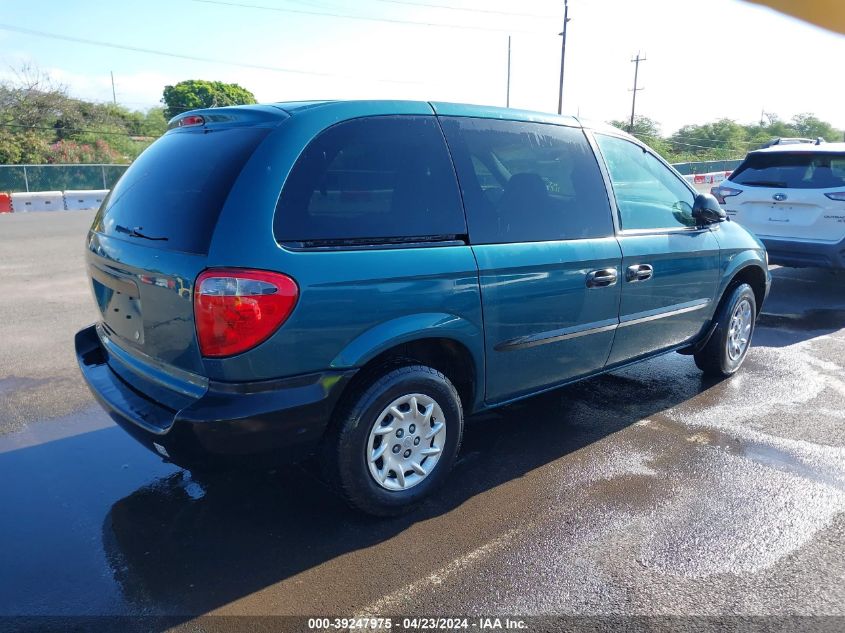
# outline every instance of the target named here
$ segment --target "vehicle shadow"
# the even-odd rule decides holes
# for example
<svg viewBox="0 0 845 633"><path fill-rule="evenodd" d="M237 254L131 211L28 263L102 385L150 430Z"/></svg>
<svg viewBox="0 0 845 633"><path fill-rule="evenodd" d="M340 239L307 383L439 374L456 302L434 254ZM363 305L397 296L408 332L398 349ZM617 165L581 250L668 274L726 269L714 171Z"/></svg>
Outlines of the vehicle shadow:
<svg viewBox="0 0 845 633"><path fill-rule="evenodd" d="M782 347L835 332L845 327L845 271L834 271L823 269L773 267L772 272L772 288L758 320L758 326L768 329L755 333L755 344L772 347Z"/></svg>
<svg viewBox="0 0 845 633"><path fill-rule="evenodd" d="M641 370L605 375L469 419L459 460L442 491L412 514L387 521L369 518L348 509L339 498L328 490L309 466L270 473L242 473L226 475L210 483L194 481L186 471L159 478L113 504L102 525L103 542L109 564L125 600L134 612L169 614L202 614L340 556L388 540L413 524L449 513L472 497L590 445L653 414L684 402L717 384L703 377L688 358L672 355L641 364Z"/></svg>

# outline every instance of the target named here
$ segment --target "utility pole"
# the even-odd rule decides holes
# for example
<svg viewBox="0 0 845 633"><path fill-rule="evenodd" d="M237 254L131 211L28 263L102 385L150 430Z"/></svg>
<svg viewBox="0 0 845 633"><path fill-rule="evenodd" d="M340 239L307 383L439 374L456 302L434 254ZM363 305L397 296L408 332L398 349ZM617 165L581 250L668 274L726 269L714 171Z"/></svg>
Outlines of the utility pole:
<svg viewBox="0 0 845 633"><path fill-rule="evenodd" d="M111 81L112 90L113 96L113 104L117 105L116 104L116 95L115 88L113 71L110 71Z"/></svg>
<svg viewBox="0 0 845 633"><path fill-rule="evenodd" d="M564 11L563 30L559 34L562 38L561 57L560 72L559 91L558 108L557 110L558 114L562 114L564 75L565 58L566 44L568 16L568 0L564 0Z"/></svg>
<svg viewBox="0 0 845 633"><path fill-rule="evenodd" d="M511 37L509 34L508 39L508 44L507 67L507 84L506 103L506 107L509 107L510 99L511 68Z"/></svg>
<svg viewBox="0 0 845 633"><path fill-rule="evenodd" d="M631 117L628 132L633 134L635 115L636 93L644 88L638 88L638 72L639 62L646 61L646 57L641 57L639 51L634 59L631 60L635 65L634 84L633 89Z"/></svg>

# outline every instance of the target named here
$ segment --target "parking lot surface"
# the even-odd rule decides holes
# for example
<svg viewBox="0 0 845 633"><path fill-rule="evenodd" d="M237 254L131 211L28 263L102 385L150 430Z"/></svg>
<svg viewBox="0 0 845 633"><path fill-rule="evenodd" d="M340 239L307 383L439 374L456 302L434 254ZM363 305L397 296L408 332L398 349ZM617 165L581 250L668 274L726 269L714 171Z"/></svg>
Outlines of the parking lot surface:
<svg viewBox="0 0 845 633"><path fill-rule="evenodd" d="M845 276L819 270L778 269L746 363L734 378L721 382L704 379L690 357L672 354L470 419L458 464L441 493L408 517L378 521L351 512L322 484L310 463L273 472L234 474L199 481L141 448L110 422L85 389L74 363L73 333L96 317L83 266L83 243L90 212L0 216L0 540L0 615L173 615L185 621L202 614L410 615L457 614L640 614L845 615Z"/></svg>

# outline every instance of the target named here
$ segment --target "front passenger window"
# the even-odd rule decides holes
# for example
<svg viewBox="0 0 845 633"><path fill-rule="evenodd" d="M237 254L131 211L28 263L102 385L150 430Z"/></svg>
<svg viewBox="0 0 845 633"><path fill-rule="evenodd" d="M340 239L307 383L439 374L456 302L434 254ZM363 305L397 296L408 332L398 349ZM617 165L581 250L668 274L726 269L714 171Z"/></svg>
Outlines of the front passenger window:
<svg viewBox="0 0 845 633"><path fill-rule="evenodd" d="M693 194L687 186L659 160L639 146L624 139L597 134L596 139L607 165L619 211L621 225L624 230L663 229L696 226L692 216Z"/></svg>

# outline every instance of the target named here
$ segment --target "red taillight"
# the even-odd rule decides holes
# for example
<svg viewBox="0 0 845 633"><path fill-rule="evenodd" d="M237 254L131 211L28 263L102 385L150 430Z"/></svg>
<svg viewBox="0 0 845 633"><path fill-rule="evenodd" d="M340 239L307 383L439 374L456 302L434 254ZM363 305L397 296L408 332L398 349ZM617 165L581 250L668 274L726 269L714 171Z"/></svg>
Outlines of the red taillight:
<svg viewBox="0 0 845 633"><path fill-rule="evenodd" d="M298 298L298 288L294 280L283 274L257 270L220 269L204 271L197 279L194 294L194 311L199 344L202 355L208 357L230 356L251 349L271 336L291 314Z"/></svg>
<svg viewBox="0 0 845 633"><path fill-rule="evenodd" d="M181 127L198 125L202 125L206 122L203 117L199 115L188 115L178 120L178 126Z"/></svg>
<svg viewBox="0 0 845 633"><path fill-rule="evenodd" d="M724 186L719 186L711 188L711 193L717 200L721 204L725 204L726 202L725 198L732 197L740 194L743 190L740 190Z"/></svg>

